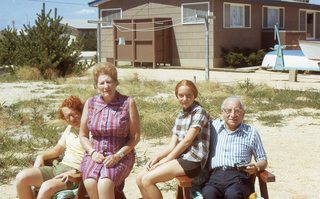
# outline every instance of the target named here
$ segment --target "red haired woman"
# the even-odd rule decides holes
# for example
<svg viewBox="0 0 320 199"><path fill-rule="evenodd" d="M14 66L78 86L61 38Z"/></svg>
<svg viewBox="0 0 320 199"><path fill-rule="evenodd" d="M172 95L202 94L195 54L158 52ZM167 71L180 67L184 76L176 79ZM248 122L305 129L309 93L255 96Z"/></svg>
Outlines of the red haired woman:
<svg viewBox="0 0 320 199"><path fill-rule="evenodd" d="M168 147L146 163L144 170L139 173L136 178L137 184L144 199L158 199L162 198L162 194L156 185L157 183L171 180L177 176L186 175L190 177L194 177L200 173L206 162L209 150L209 139L210 135L209 124L209 116L206 112L195 99L198 95L198 91L195 85L190 80L182 80L176 85L175 94L181 106L182 110L178 115L172 130L172 137Z"/></svg>
<svg viewBox="0 0 320 199"><path fill-rule="evenodd" d="M57 191L68 189L73 189L77 187L79 183L68 182L68 177L72 172L76 172L79 170L84 152L84 150L80 142L79 135L80 122L83 106L83 104L79 98L74 96L70 96L63 101L59 109L59 114L60 118L65 120L69 124L63 133L58 142L54 147L39 153L32 168L23 169L16 177L16 186L17 194L20 199L27 199L34 198L34 194L32 190L32 186L39 187L37 198L51 198ZM63 158L61 162L55 161L53 162L53 166L44 166L45 159L46 160L57 158L64 153Z"/></svg>

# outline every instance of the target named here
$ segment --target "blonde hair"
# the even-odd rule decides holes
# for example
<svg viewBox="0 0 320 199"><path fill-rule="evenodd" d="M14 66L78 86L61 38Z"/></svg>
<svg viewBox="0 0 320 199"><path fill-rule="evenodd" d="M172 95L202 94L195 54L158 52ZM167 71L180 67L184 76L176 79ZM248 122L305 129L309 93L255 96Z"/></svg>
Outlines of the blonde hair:
<svg viewBox="0 0 320 199"><path fill-rule="evenodd" d="M110 76L112 79L113 80L118 83L118 76L116 67L112 64L108 62L104 62L106 63L100 63L96 64L95 68L93 70L94 88L98 87L97 86L99 74L100 75L102 74Z"/></svg>

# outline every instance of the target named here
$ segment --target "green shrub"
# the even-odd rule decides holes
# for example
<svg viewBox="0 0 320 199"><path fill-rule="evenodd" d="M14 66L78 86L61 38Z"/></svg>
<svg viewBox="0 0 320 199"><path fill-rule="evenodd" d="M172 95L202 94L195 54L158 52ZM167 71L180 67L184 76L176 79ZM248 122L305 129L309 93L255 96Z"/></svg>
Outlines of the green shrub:
<svg viewBox="0 0 320 199"><path fill-rule="evenodd" d="M253 66L257 66L261 65L262 62L265 55L265 49L255 50L247 48L242 48L244 49L239 48L227 49L222 48L223 57L224 59L225 65L235 67L235 68Z"/></svg>

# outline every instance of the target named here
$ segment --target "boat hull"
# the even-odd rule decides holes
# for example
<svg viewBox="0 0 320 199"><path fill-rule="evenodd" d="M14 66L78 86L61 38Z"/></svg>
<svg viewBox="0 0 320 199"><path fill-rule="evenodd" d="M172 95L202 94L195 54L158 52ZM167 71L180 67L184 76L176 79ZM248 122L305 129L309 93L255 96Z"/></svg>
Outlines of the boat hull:
<svg viewBox="0 0 320 199"><path fill-rule="evenodd" d="M261 66L267 68L272 68L276 70L301 70L316 71L320 71L320 61L316 60L313 60L306 58L301 50L285 50L284 49L283 54L284 67L280 69L276 67L275 68L276 63L277 55L276 51L272 51L268 53L265 55L262 63Z"/></svg>
<svg viewBox="0 0 320 199"><path fill-rule="evenodd" d="M315 41L309 40L311 41L305 40L299 40L299 44L301 49L303 53L308 59L315 60L320 60L320 41Z"/></svg>

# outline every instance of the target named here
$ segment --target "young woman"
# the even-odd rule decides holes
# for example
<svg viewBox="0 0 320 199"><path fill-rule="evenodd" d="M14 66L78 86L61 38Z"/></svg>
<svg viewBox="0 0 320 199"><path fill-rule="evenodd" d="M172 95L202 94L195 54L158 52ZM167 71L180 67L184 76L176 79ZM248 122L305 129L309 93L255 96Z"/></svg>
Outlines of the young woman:
<svg viewBox="0 0 320 199"><path fill-rule="evenodd" d="M209 121L209 116L206 112L195 99L198 95L198 91L195 85L190 80L182 80L176 85L175 94L181 106L182 110L177 117L172 132L172 137L168 147L157 155L147 163L143 171L142 171L137 175L136 180L138 186L144 199L158 199L162 198L162 194L156 185L157 183L171 180L177 176L186 175L190 177L194 177L198 174L204 166L208 157L210 136Z"/></svg>
<svg viewBox="0 0 320 199"><path fill-rule="evenodd" d="M69 174L78 172L84 152L84 150L80 142L79 136L80 120L83 108L83 104L79 98L74 96L71 96L64 100L59 109L60 118L65 120L69 124L63 133L57 144L54 147L39 153L35 160L33 168L27 168L18 173L16 177L16 188L19 199L27 199L34 198L34 194L31 186L39 187L37 198L50 198L57 192L66 189L73 189L78 187L78 183L68 182ZM45 159L46 160L57 158L64 153L64 156L61 162L55 161L53 162L53 166L44 166Z"/></svg>

